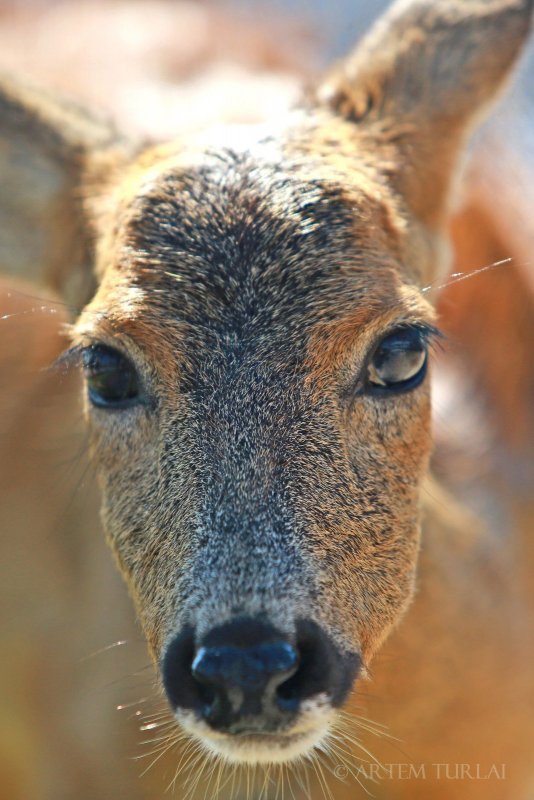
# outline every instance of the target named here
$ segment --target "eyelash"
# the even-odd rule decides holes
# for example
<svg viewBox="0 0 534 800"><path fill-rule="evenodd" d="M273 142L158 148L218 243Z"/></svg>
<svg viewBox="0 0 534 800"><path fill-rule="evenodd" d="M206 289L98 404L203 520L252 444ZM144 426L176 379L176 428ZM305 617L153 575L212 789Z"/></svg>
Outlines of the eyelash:
<svg viewBox="0 0 534 800"><path fill-rule="evenodd" d="M425 375L421 376L421 380L415 381L413 385L409 384L397 387L391 386L381 386L369 382L369 370L373 358L383 342L396 333L408 330L416 331L420 337L421 342L428 348L441 344L446 338L443 332L435 326L425 323L401 323L382 334L380 338L376 340L370 348L362 367L355 387L353 383L349 393L351 397L364 395L378 397L388 397L403 393L417 387L424 379ZM111 346L95 342L87 345L78 344L67 349L54 361L51 368L65 373L73 367L81 367L84 354L92 347L98 346L109 347ZM118 349L118 353L128 360L127 356ZM424 364L425 374L428 360L428 355Z"/></svg>

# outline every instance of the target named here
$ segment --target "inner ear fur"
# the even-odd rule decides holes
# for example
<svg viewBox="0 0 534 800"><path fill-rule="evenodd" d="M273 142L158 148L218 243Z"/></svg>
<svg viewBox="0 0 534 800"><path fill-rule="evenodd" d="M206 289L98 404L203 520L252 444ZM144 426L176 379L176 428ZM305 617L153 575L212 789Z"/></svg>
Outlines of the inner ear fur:
<svg viewBox="0 0 534 800"><path fill-rule="evenodd" d="M400 0L382 17L349 58L334 68L317 91L317 100L371 133L375 156L379 164L382 145L389 180L403 197L410 210L428 225L439 228L443 221L452 177L464 140L486 105L496 94L508 75L530 31L534 0Z"/></svg>
<svg viewBox="0 0 534 800"><path fill-rule="evenodd" d="M73 103L62 100L53 95L4 75L0 77L0 270L54 288L76 309L87 302L96 287L92 264L92 225L84 203L86 185L107 179L124 159L130 147L110 122L97 118Z"/></svg>

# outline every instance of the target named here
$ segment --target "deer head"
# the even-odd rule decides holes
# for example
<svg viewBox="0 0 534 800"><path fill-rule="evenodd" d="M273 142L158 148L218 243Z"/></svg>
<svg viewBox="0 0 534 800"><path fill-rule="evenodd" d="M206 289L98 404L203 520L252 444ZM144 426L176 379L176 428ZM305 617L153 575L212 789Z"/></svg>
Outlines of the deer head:
<svg viewBox="0 0 534 800"><path fill-rule="evenodd" d="M411 601L419 543L419 497L431 447L428 347L436 333L434 312L421 289L447 266L446 218L451 188L462 149L473 124L504 81L529 31L532 3L525 0L418 0L396 3L349 58L332 71L288 118L227 146L184 141L139 147L73 108L4 80L0 99L4 196L10 217L31 228L46 215L53 234L41 276L81 302L98 286L73 327L69 359L80 361L86 378L85 408L102 495L102 515L109 540L133 596L152 656L178 723L208 747L234 761L287 761L307 753L327 735L331 719ZM46 190L32 197L32 181L38 173Z"/></svg>

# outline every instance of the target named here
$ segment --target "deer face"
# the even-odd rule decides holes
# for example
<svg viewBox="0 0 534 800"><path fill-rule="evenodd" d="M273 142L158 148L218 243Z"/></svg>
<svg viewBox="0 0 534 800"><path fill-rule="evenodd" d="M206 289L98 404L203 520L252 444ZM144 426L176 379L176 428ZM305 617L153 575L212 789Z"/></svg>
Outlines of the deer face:
<svg viewBox="0 0 534 800"><path fill-rule="evenodd" d="M133 160L123 156L98 217L97 271L101 285L75 326L74 347L83 364L93 455L103 492L103 521L130 588L167 696L180 724L212 750L236 761L286 761L309 752L326 734L333 715L411 600L418 549L420 486L430 451L428 351L434 318L421 290L442 263L442 239L452 167L475 109L488 99L509 68L528 29L529 9L527 2L462 3L400 3L340 71L333 73L284 131L241 149L189 151L183 145L150 150ZM73 142L42 136L43 145L57 160ZM78 136L75 165L87 177L92 155L80 164ZM20 107L11 126L20 125Z"/></svg>
<svg viewBox="0 0 534 800"><path fill-rule="evenodd" d="M418 494L430 447L427 355L433 316L402 259L403 225L392 198L370 182L341 183L329 165L330 155L339 151L341 140L311 169L288 152L279 163L260 156L273 142L258 147L256 156L228 151L203 157L201 168L178 162L152 165L150 181L140 172L133 198L113 216L114 256L97 295L77 324L77 342L83 349L94 454L103 490L105 526L136 598L140 616L178 718L222 752L231 750L223 733L247 753L251 746L245 735L265 736L265 758L273 758L272 733L279 734L282 757L324 734L331 708L344 701L356 675L410 602L418 544Z"/></svg>

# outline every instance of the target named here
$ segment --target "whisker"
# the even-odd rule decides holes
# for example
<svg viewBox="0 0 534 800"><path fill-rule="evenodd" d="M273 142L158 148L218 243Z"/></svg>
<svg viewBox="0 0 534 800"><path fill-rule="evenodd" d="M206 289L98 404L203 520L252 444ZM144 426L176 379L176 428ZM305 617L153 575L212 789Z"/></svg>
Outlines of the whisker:
<svg viewBox="0 0 534 800"><path fill-rule="evenodd" d="M204 752L200 752L195 760L191 764L189 770L190 773L196 768L197 764L201 763L201 767L189 787L184 799L185 800L193 796L207 768L208 760Z"/></svg>
<svg viewBox="0 0 534 800"><path fill-rule="evenodd" d="M80 664L95 657L99 655L109 651L120 646L124 646L128 643L127 640L120 640L97 650L85 656L80 659Z"/></svg>
<svg viewBox="0 0 534 800"><path fill-rule="evenodd" d="M44 306L35 308L25 309L17 312L7 313L0 316L0 321L5 321L17 317L25 316L30 314L34 314L39 312L43 313L56 314L58 309L51 309Z"/></svg>
<svg viewBox="0 0 534 800"><path fill-rule="evenodd" d="M165 743L152 748L146 752L130 757L132 761L142 761L148 758L150 758L167 750L170 740L169 738ZM144 772L140 774L144 776ZM148 766L147 770L150 768Z"/></svg>
<svg viewBox="0 0 534 800"><path fill-rule="evenodd" d="M207 773L204 778L206 783L204 795L204 800L208 800L208 795L211 785L212 780L216 770L219 766L219 759L213 759L213 762ZM209 799L212 800L212 798Z"/></svg>
<svg viewBox="0 0 534 800"><path fill-rule="evenodd" d="M14 295L39 302L45 302L50 305L60 306L67 309L74 314L81 314L81 309L62 301L32 294L24 292L14 288L10 288L6 295L9 299Z"/></svg>
<svg viewBox="0 0 534 800"><path fill-rule="evenodd" d="M290 764L285 764L285 770L287 783L293 800L297 800L294 790L292 780L293 774L293 770Z"/></svg>
<svg viewBox="0 0 534 800"><path fill-rule="evenodd" d="M264 776L259 796L259 800L262 800L267 791L268 784L270 783L270 777L271 765L267 764L264 769Z"/></svg>
<svg viewBox="0 0 534 800"><path fill-rule="evenodd" d="M281 770L279 765L277 765L276 770L277 777L276 792L275 800L279 800L278 799L280 795L280 791L282 790L282 783L283 783L282 779Z"/></svg>
<svg viewBox="0 0 534 800"><path fill-rule="evenodd" d="M349 715L337 719L335 725L338 730L346 730L350 733L355 724L361 729L366 731L379 738L386 738L390 740L400 742L401 740L391 734L386 726L380 723L377 723L367 718L356 715Z"/></svg>
<svg viewBox="0 0 534 800"><path fill-rule="evenodd" d="M334 797L326 779L322 768L321 755L320 751L316 751L316 759L312 762L316 772L319 781L319 785L322 787L325 800L334 800Z"/></svg>
<svg viewBox="0 0 534 800"><path fill-rule="evenodd" d="M194 755L198 755L199 747L197 743L193 739L189 738L183 751L177 766L175 774L173 779L167 788L167 792L171 787L173 792L177 781L180 776L182 769L186 767L189 762Z"/></svg>
<svg viewBox="0 0 534 800"><path fill-rule="evenodd" d="M310 797L311 793L310 779L309 772L306 767L306 763L303 759L298 765L297 770L297 774L299 775L299 782L303 789L306 798ZM300 776L302 772L302 779Z"/></svg>
<svg viewBox="0 0 534 800"><path fill-rule="evenodd" d="M383 768L383 764L369 749L364 746L362 742L354 737L349 735L345 733L344 735L347 741L349 742L366 754L372 761L382 768Z"/></svg>
<svg viewBox="0 0 534 800"><path fill-rule="evenodd" d="M150 739L140 741L139 744L142 745L147 744L151 744L163 741L168 741L170 733L168 732L160 736L157 736Z"/></svg>
<svg viewBox="0 0 534 800"><path fill-rule="evenodd" d="M177 745L181 737L176 738L170 738L166 746L162 747L160 751L156 750L158 754L145 770L141 774L141 778L168 752Z"/></svg>
<svg viewBox="0 0 534 800"><path fill-rule="evenodd" d="M116 706L116 711L120 711L129 709L137 705L141 705L151 699L150 697L144 697L139 700L135 701L125 704L120 704Z"/></svg>
<svg viewBox="0 0 534 800"><path fill-rule="evenodd" d="M224 765L221 759L219 759L218 762L217 777L215 787L215 792L214 797L219 799L221 788L220 784L222 775L224 771Z"/></svg>
<svg viewBox="0 0 534 800"><path fill-rule="evenodd" d="M237 763L234 767L232 774L232 778L231 789L230 797L234 797L235 795L234 796L235 783L238 770L238 766Z"/></svg>
<svg viewBox="0 0 534 800"><path fill-rule="evenodd" d="M139 729L140 731L144 731L160 729L166 727L176 727L176 720L164 718L163 714L159 720L155 720L151 722L146 722L141 725Z"/></svg>
<svg viewBox="0 0 534 800"><path fill-rule="evenodd" d="M510 264L515 260L511 257L510 257L493 262L490 264L468 272L465 271L451 274L446 282L440 285L430 284L422 289L423 294L433 290L441 290L450 286L491 270L503 266Z"/></svg>

